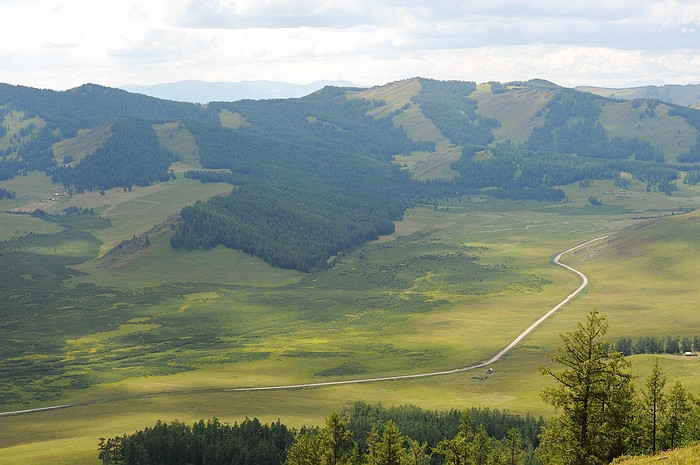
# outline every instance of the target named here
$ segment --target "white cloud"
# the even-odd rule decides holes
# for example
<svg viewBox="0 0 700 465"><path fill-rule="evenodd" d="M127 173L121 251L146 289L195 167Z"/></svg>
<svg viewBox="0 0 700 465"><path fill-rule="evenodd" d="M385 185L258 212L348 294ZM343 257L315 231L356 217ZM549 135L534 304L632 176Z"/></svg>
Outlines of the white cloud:
<svg viewBox="0 0 700 465"><path fill-rule="evenodd" d="M564 85L587 83L602 85L644 81L677 83L700 82L699 49L700 3L695 0L598 0L561 2L514 0L468 1L368 0L343 1L321 0L123 0L115 3L90 0L7 0L0 2L0 17L7 18L3 26L4 37L22 38L0 43L0 81L55 88L66 88L90 81L115 86L127 83L145 84L190 79L238 81L260 79L282 80L305 83L320 79L344 79L363 84L378 84L418 75L442 79L489 80L510 80L542 77Z"/></svg>

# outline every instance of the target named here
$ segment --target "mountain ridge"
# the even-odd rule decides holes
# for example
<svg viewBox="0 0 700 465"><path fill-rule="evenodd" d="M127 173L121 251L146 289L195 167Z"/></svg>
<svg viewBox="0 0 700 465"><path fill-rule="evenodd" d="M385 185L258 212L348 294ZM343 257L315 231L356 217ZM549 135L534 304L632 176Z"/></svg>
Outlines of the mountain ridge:
<svg viewBox="0 0 700 465"><path fill-rule="evenodd" d="M614 98L626 100L641 99L656 99L697 109L700 109L700 84L688 84L684 85L667 84L658 86L650 85L644 86L617 88L613 88L590 86L576 86L574 89L610 98Z"/></svg>
<svg viewBox="0 0 700 465"><path fill-rule="evenodd" d="M185 80L175 82L146 85L127 84L117 87L130 92L138 93L168 100L197 103L207 103L215 101L234 101L246 99L260 100L265 99L290 98L299 98L321 89L326 86L345 87L359 87L355 84L344 80L319 80L306 84L299 84L280 81L261 80L226 82L212 82L197 80Z"/></svg>
<svg viewBox="0 0 700 465"><path fill-rule="evenodd" d="M361 86L346 80L317 80L307 84L301 84L282 81L264 80L236 81L223 81L184 80L180 81L144 85L136 84L127 84L116 86L116 88L153 97L169 100L194 103L207 103L215 101L234 101L246 99L259 100L263 99L300 98L328 86L366 89L384 86ZM582 84L571 88L605 97L627 100L638 99L656 99L670 103L696 108L700 108L700 84L670 84L616 87L594 86ZM540 87L560 87L544 79L533 79L527 82L533 87L538 83ZM518 84L524 81L515 81L506 84Z"/></svg>

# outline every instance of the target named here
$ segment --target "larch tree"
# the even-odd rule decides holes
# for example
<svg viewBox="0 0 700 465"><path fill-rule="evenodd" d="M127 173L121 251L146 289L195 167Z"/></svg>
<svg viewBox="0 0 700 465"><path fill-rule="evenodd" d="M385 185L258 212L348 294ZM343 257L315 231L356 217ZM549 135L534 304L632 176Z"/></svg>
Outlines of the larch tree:
<svg viewBox="0 0 700 465"><path fill-rule="evenodd" d="M621 439L626 435L624 425L618 425L615 429L608 427L613 422L619 422L624 417L618 409L625 404L620 397L630 395L630 376L627 372L629 365L620 353L612 350L607 342L602 339L607 332L608 326L606 318L593 309L583 324L578 323L576 331L561 335L562 345L555 354L548 355L550 361L562 366L561 372L549 367L541 367L541 372L552 377L557 384L545 389L542 394L543 399L562 413L551 422L543 434L538 458L544 464L593 465L607 463L617 454L610 445L620 441L609 435L619 435Z"/></svg>
<svg viewBox="0 0 700 465"><path fill-rule="evenodd" d="M688 396L680 381L677 381L673 387L668 398L668 408L666 417L662 427L663 436L665 448L669 449L673 449L682 444L683 439L684 427L687 420L690 409Z"/></svg>
<svg viewBox="0 0 700 465"><path fill-rule="evenodd" d="M392 420L390 420L385 424L383 433L380 435L374 426L372 430L368 442L368 446L367 465L407 465L409 458L407 451L404 447L406 439Z"/></svg>
<svg viewBox="0 0 700 465"><path fill-rule="evenodd" d="M326 419L326 426L321 431L322 444L324 450L321 457L321 463L324 465L343 465L349 463L356 452L356 444L352 437L352 433L347 429L346 420L336 412L332 412L330 416Z"/></svg>
<svg viewBox="0 0 700 465"><path fill-rule="evenodd" d="M659 437L661 420L665 412L666 402L664 391L666 380L663 370L659 366L658 359L657 359L651 373L646 381L646 388L642 391L641 410L641 418L647 444L647 452L655 453L659 445Z"/></svg>

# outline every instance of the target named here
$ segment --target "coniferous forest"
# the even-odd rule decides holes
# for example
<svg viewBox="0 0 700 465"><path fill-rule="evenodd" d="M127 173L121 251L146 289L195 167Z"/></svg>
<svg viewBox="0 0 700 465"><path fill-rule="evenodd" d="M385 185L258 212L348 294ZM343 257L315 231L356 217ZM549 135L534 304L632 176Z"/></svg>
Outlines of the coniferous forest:
<svg viewBox="0 0 700 465"><path fill-rule="evenodd" d="M176 156L160 145L150 122L136 119L119 119L112 127L112 136L94 153L86 157L75 167L59 166L52 177L54 181L73 187L77 192L96 189L103 190L118 187L130 190L134 185L144 187L158 181L166 181L173 175L169 169L170 165L177 160Z"/></svg>
<svg viewBox="0 0 700 465"><path fill-rule="evenodd" d="M455 438L483 442L484 453L494 457L511 455L518 459L517 463L534 463L534 451L539 443L538 436L545 424L543 420L520 416L497 410L472 408L462 411L429 411L410 405L387 408L362 402L352 402L339 413L331 413L324 427L312 426L297 430L288 428L279 421L263 425L256 419L247 419L240 424L223 425L216 419L198 422L190 426L178 421L167 424L162 422L135 433L101 440L98 455L104 464L147 464L152 465L205 464L270 465L311 463L326 463L322 457L333 447L338 459L333 463L361 463L372 459L383 435L396 434L394 447L399 456L405 456L404 448L406 444L414 445L415 461L388 462L393 463L445 463L444 456L432 451L446 450L446 445ZM308 441L317 442L312 450L307 449ZM342 442L338 440L340 430L345 438Z"/></svg>

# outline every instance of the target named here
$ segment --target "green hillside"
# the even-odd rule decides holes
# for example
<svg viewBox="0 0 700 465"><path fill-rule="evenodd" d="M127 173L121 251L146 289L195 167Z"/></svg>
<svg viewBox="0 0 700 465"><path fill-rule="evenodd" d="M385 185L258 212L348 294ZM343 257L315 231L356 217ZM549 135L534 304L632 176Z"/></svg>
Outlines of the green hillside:
<svg viewBox="0 0 700 465"><path fill-rule="evenodd" d="M664 452L650 456L630 457L625 457L613 462L617 465L647 465L656 464L660 462L671 465L690 465L700 462L700 445L696 445L691 447L676 449L676 450Z"/></svg>

